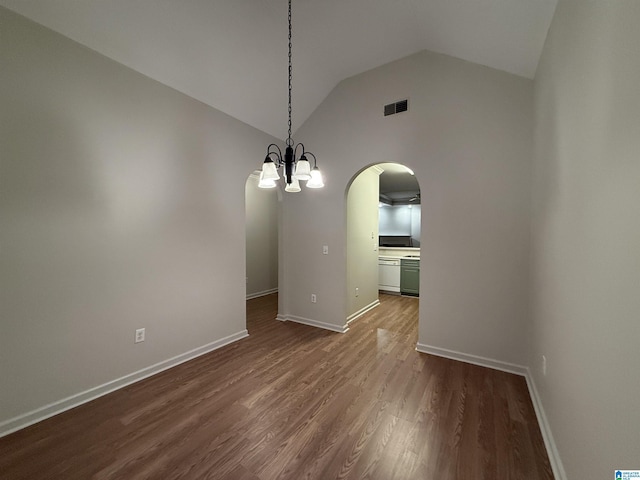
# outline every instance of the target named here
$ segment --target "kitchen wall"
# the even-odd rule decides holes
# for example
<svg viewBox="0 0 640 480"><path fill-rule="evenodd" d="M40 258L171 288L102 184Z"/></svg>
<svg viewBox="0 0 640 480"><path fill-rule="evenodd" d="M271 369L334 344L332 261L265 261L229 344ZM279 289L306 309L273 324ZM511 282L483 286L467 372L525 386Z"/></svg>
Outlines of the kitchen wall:
<svg viewBox="0 0 640 480"><path fill-rule="evenodd" d="M420 247L421 225L422 224L421 205L413 205L410 210L411 224L411 231L412 243L414 247Z"/></svg>
<svg viewBox="0 0 640 480"><path fill-rule="evenodd" d="M350 185L347 196L347 255L348 319L366 309L378 304L378 225L379 175L382 171L374 167L370 167L359 174Z"/></svg>
<svg viewBox="0 0 640 480"><path fill-rule="evenodd" d="M81 400L149 372L148 367L205 350L245 335L245 181L260 162L266 145L275 139L0 7L0 301L0 433ZM146 327L146 342L134 345L134 329Z"/></svg>
<svg viewBox="0 0 640 480"><path fill-rule="evenodd" d="M640 421L640 381L638 377L640 330L640 187L640 57L637 50L640 43L640 1L560 0L535 79L535 122L532 284L532 351L528 361L568 479L590 479L613 478L614 469L639 469ZM546 376L542 371L542 355L548 360Z"/></svg>
<svg viewBox="0 0 640 480"><path fill-rule="evenodd" d="M278 285L278 189L263 189L258 187L258 175L254 174L247 179L245 193L246 219L246 269L247 283L246 288L247 298L252 298L277 291Z"/></svg>
<svg viewBox="0 0 640 480"><path fill-rule="evenodd" d="M379 206L379 225L380 235L394 235L411 236L413 247L420 247L421 215L421 205L385 205Z"/></svg>
<svg viewBox="0 0 640 480"><path fill-rule="evenodd" d="M287 252L288 273L305 264L305 276L289 277L280 313L341 328L348 314L345 264L347 211L346 194L351 179L364 168L377 162L398 162L414 170L422 192L423 224L421 234L421 299L419 340L421 344L522 365L526 362L525 331L528 321L530 206L530 171L532 136L532 81L500 71L439 54L424 51L342 81L294 136L317 155L319 168L324 169L326 187L319 191L305 190L300 197L284 199L288 229L283 241ZM384 118L382 105L409 97L409 111ZM318 303L309 302L310 293L317 293ZM322 255L322 245L329 245L329 255ZM299 223L307 228L294 228Z"/></svg>

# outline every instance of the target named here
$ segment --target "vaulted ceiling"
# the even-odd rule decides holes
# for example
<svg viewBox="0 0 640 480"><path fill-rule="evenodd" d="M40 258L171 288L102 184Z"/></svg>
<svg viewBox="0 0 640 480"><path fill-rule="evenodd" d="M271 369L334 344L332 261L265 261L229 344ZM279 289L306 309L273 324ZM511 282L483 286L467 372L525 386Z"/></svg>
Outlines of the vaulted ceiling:
<svg viewBox="0 0 640 480"><path fill-rule="evenodd" d="M279 138L286 138L287 124L287 0L0 0L0 4L144 74ZM293 120L295 131L341 80L424 49L446 54L533 79L557 0L293 0Z"/></svg>

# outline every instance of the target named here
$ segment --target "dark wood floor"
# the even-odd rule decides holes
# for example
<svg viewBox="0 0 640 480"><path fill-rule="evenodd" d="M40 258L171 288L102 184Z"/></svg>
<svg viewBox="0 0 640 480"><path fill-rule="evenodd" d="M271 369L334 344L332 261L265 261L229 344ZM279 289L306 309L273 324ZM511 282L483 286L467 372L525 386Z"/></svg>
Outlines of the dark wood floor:
<svg viewBox="0 0 640 480"><path fill-rule="evenodd" d="M525 381L522 377L416 352L418 299L383 295L380 306L354 322L346 334L333 333L307 326L276 321L276 295L249 300L247 309L250 337L40 423L0 439L0 479L84 479L208 479L259 480L284 479L403 479L466 480L549 479L553 478Z"/></svg>

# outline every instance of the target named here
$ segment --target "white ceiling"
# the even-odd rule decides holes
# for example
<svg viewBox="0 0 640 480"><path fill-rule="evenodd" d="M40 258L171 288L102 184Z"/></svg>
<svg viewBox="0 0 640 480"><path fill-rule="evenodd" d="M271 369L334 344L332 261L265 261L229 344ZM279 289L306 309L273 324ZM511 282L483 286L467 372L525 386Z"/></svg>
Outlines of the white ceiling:
<svg viewBox="0 0 640 480"><path fill-rule="evenodd" d="M387 202L403 204L413 203L414 204L420 204L420 199L416 197L420 192L419 184L412 171L406 166L394 163L382 163L369 168L378 168L383 171L379 176L379 186L380 198Z"/></svg>
<svg viewBox="0 0 640 480"><path fill-rule="evenodd" d="M287 137L287 0L0 0L0 4L138 71L279 138ZM557 0L293 0L293 57L294 61L293 122L295 131L341 80L424 49L446 54L533 79Z"/></svg>

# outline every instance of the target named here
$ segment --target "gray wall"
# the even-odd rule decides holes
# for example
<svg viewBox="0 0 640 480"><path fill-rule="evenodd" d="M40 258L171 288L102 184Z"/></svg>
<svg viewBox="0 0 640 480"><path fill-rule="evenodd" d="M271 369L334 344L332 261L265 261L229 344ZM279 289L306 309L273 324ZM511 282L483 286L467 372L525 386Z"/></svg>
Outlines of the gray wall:
<svg viewBox="0 0 640 480"><path fill-rule="evenodd" d="M378 300L378 229L379 169L368 168L356 177L349 188L347 198L347 257L348 317L371 305ZM356 288L360 289L357 297L355 293Z"/></svg>
<svg viewBox="0 0 640 480"><path fill-rule="evenodd" d="M318 156L319 167L324 168L326 187L319 191L306 190L294 200L285 195L286 231L283 241L287 252L286 269L289 273L302 264L307 273L303 278L288 276L280 313L313 319L327 324L342 325L347 315L346 254L346 192L351 179L366 166L380 162L399 162L414 170L422 191L423 224L421 234L421 282L420 343L524 365L527 359L524 332L528 322L530 203L533 81L443 55L422 52L342 81L294 136ZM410 105L407 113L386 117L382 116L383 104L409 97ZM309 294L318 293L318 304L309 303ZM322 256L322 244L329 245L330 255ZM308 226L296 230L295 224Z"/></svg>
<svg viewBox="0 0 640 480"><path fill-rule="evenodd" d="M388 236L395 235L410 236L412 229L412 223L411 211L407 205L398 205L394 206L388 205L379 206L379 227L380 235Z"/></svg>
<svg viewBox="0 0 640 480"><path fill-rule="evenodd" d="M411 236L412 240L412 247L420 247L421 219L421 207L418 203L417 205L383 205L379 207L379 231L381 236L388 235L396 235Z"/></svg>
<svg viewBox="0 0 640 480"><path fill-rule="evenodd" d="M420 247L421 228L422 222L421 209L421 205L412 205L410 214L411 218L411 229L412 243L414 247Z"/></svg>
<svg viewBox="0 0 640 480"><path fill-rule="evenodd" d="M258 187L258 175L252 175L247 180L245 193L246 217L246 268L247 284L246 291L249 298L277 290L278 286L278 189L262 189Z"/></svg>
<svg viewBox="0 0 640 480"><path fill-rule="evenodd" d="M245 182L273 138L8 11L0 7L0 297L0 422L245 330ZM147 341L134 346L134 329L145 326Z"/></svg>
<svg viewBox="0 0 640 480"><path fill-rule="evenodd" d="M640 1L560 0L535 79L535 124L532 307L532 353L529 362L568 479L590 479L613 478L614 469L639 469L640 423L640 378L640 320L640 66ZM547 357L547 376L541 372L541 355Z"/></svg>

